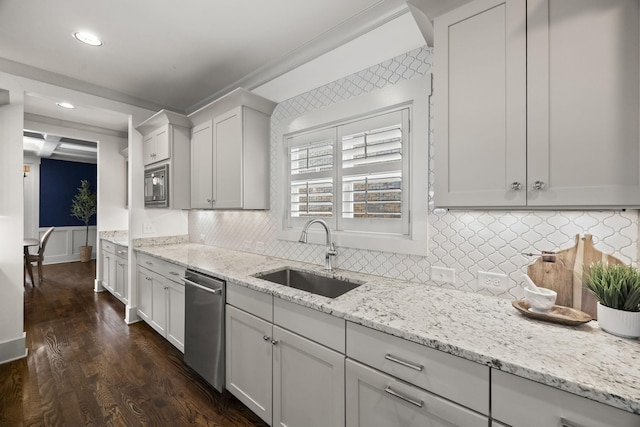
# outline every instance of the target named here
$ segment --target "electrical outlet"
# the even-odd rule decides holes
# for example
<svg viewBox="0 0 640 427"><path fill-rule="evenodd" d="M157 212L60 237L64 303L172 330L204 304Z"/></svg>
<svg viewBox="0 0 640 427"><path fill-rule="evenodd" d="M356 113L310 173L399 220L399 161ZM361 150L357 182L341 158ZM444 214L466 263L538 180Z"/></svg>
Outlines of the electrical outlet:
<svg viewBox="0 0 640 427"><path fill-rule="evenodd" d="M143 225L143 234L153 234L155 231L152 223L150 222L144 222Z"/></svg>
<svg viewBox="0 0 640 427"><path fill-rule="evenodd" d="M245 240L243 244L243 249L247 250L251 250L253 242L249 240Z"/></svg>
<svg viewBox="0 0 640 427"><path fill-rule="evenodd" d="M488 289L495 291L506 291L508 287L508 276L504 274L500 273L496 273L480 271L478 273L478 283L480 287Z"/></svg>
<svg viewBox="0 0 640 427"><path fill-rule="evenodd" d="M264 242L260 241L256 241L256 243L255 248L258 253L264 253L265 247L265 246Z"/></svg>
<svg viewBox="0 0 640 427"><path fill-rule="evenodd" d="M431 280L440 282L449 283L455 283L455 269L451 268L432 266L431 269Z"/></svg>

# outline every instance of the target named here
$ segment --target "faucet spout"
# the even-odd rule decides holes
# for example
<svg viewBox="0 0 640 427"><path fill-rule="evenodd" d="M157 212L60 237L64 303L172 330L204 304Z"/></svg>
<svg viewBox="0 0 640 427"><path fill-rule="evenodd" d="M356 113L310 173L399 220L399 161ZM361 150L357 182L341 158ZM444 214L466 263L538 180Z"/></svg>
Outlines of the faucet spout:
<svg viewBox="0 0 640 427"><path fill-rule="evenodd" d="M299 242L303 243L307 243L308 231L309 227L315 223L319 224L324 228L326 236L326 248L327 246L325 257L325 270L332 270L331 257L338 255L333 242L330 228L324 220L320 219L312 219L307 222L304 226L300 237Z"/></svg>

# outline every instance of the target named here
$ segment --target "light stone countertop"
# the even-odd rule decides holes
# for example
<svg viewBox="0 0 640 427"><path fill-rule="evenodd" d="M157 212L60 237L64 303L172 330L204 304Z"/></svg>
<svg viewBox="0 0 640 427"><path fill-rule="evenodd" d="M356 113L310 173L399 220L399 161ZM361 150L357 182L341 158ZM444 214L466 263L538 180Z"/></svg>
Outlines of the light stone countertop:
<svg viewBox="0 0 640 427"><path fill-rule="evenodd" d="M640 341L620 338L601 331L595 321L577 326L565 326L527 318L516 311L508 300L455 290L342 270L335 270L333 276L364 282L361 286L335 299L331 299L268 282L251 276L260 272L275 270L287 266L323 273L322 266L191 243L135 248L139 251L308 307L445 352L631 412L640 414Z"/></svg>

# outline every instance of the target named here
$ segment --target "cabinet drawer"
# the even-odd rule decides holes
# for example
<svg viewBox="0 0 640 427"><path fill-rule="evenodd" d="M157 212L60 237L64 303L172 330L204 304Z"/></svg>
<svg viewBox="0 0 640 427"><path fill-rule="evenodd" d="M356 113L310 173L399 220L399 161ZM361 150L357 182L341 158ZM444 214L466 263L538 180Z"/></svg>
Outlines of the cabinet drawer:
<svg viewBox="0 0 640 427"><path fill-rule="evenodd" d="M114 245L114 251L115 255L121 258L126 260L128 257L128 249L126 246L118 245Z"/></svg>
<svg viewBox="0 0 640 427"><path fill-rule="evenodd" d="M226 290L226 302L234 306L250 313L255 316L259 317L270 322L273 322L273 298L271 295L250 289L232 282L228 282Z"/></svg>
<svg viewBox="0 0 640 427"><path fill-rule="evenodd" d="M142 253L138 252L137 257L137 264L149 270L158 273L159 264L158 259L152 256Z"/></svg>
<svg viewBox="0 0 640 427"><path fill-rule="evenodd" d="M274 324L276 324L344 354L345 352L345 320L293 303L275 297L274 302Z"/></svg>
<svg viewBox="0 0 640 427"><path fill-rule="evenodd" d="M185 273L186 269L180 265L162 260L158 260L157 265L159 270L159 274L174 282L184 285L184 283L181 279L185 277Z"/></svg>
<svg viewBox="0 0 640 427"><path fill-rule="evenodd" d="M429 391L459 403L483 414L489 414L489 377L490 369L486 366L470 361L359 325L347 322L347 356Z"/></svg>
<svg viewBox="0 0 640 427"><path fill-rule="evenodd" d="M348 359L346 363L346 427L426 426L439 427L461 426L468 427L487 427L489 418L418 388L405 383L385 374Z"/></svg>
<svg viewBox="0 0 640 427"><path fill-rule="evenodd" d="M492 370L492 417L506 424L521 427L557 426L606 427L635 427L640 426L640 416L551 387L509 374L501 371Z"/></svg>
<svg viewBox="0 0 640 427"><path fill-rule="evenodd" d="M109 253L111 254L115 254L115 247L116 245L108 241L104 240L102 240L101 243L101 247L103 252Z"/></svg>

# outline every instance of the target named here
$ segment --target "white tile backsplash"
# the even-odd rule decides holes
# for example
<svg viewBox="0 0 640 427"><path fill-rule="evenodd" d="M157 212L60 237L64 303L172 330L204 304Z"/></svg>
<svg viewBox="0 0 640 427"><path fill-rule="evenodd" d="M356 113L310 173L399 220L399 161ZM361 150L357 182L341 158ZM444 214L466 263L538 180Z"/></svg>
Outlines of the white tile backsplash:
<svg viewBox="0 0 640 427"><path fill-rule="evenodd" d="M430 204L429 223L429 255L425 257L338 247L339 255L335 258L334 267L423 283L430 282L430 265L449 267L456 269L456 283L441 285L468 291L492 294L489 290L477 288L477 271L500 272L509 275L509 289L497 295L509 299L522 297L520 276L533 259L521 253L569 248L574 244L576 234L593 234L595 247L606 253L611 253L627 263L638 264L638 211L436 211ZM203 234L205 244L318 264L324 261L324 246L276 240L278 221L273 204L278 199L275 175L279 169L279 153L281 141L277 140L274 131L282 121L376 89L431 72L432 50L424 47L412 51L278 104L271 118L271 190L272 209L268 211L189 211L189 240L200 243ZM429 192L433 194L433 154L429 156ZM433 126L430 140L433 145ZM263 250L257 242L264 244Z"/></svg>

